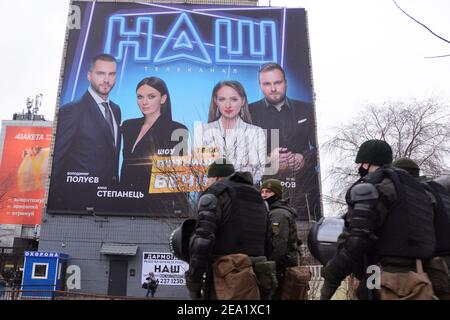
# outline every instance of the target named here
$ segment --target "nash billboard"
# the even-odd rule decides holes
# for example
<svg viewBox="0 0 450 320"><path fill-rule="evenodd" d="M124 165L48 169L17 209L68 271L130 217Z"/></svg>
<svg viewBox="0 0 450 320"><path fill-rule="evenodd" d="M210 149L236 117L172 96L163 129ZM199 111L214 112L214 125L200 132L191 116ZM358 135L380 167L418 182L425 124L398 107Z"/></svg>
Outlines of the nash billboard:
<svg viewBox="0 0 450 320"><path fill-rule="evenodd" d="M141 3L75 2L71 3L79 23L70 25L64 64L48 205L50 213L75 213L92 212L107 214L164 215L169 214L184 215L191 204L192 195L205 188L205 167L214 159L225 157L232 162L237 170L251 172L257 187L264 178L275 177L283 181L286 194L304 219L321 217L316 137L316 125L312 89L310 57L305 10L300 8L246 7Z"/></svg>
<svg viewBox="0 0 450 320"><path fill-rule="evenodd" d="M50 147L52 136L52 130L51 123L46 124L42 121L42 126L30 125L12 125L13 121L4 121L2 126L3 148L1 154L0 177L1 193L0 208L0 224L41 224L41 214L44 203L45 186L49 173L48 167L49 163Z"/></svg>

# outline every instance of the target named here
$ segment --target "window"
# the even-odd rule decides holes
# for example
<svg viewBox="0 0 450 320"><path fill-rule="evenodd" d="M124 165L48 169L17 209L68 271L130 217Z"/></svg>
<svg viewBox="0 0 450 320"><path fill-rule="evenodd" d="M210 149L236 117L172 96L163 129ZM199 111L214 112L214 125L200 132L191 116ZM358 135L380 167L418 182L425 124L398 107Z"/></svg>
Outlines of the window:
<svg viewBox="0 0 450 320"><path fill-rule="evenodd" d="M32 279L47 279L48 277L48 263L33 263L32 272Z"/></svg>

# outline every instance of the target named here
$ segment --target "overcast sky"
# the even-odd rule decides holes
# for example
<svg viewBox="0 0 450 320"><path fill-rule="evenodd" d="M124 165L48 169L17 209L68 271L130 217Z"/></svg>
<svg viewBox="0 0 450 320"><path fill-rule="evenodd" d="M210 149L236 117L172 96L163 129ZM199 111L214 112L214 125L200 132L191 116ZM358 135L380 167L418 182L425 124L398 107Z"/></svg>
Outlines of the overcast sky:
<svg viewBox="0 0 450 320"><path fill-rule="evenodd" d="M337 126L356 113L366 104L393 99L426 98L437 95L445 102L450 102L450 57L430 59L424 57L450 54L450 44L440 40L399 11L392 0L295 0L281 1L271 0L271 6L305 7L308 13L314 89L316 94L316 110L318 121L319 142L324 142L331 128ZM1 98L0 119L12 119L12 114L25 108L25 99L41 92L44 96L41 112L49 120L53 119L57 93L69 0L0 0L0 10L3 14L0 23L3 42L0 51L0 82ZM446 39L450 39L450 0L397 0L398 4L410 14L429 26L432 30ZM267 6L270 1L266 0L259 3Z"/></svg>

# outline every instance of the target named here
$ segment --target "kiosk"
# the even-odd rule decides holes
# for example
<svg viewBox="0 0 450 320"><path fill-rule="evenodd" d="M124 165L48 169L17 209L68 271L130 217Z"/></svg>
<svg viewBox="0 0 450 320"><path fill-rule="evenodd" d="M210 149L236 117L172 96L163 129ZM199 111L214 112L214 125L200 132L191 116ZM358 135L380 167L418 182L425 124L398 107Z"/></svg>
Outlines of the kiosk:
<svg viewBox="0 0 450 320"><path fill-rule="evenodd" d="M65 278L68 255L63 253L53 252L26 251L25 254L24 268L21 289L21 297L38 298L52 298L56 291L65 290Z"/></svg>

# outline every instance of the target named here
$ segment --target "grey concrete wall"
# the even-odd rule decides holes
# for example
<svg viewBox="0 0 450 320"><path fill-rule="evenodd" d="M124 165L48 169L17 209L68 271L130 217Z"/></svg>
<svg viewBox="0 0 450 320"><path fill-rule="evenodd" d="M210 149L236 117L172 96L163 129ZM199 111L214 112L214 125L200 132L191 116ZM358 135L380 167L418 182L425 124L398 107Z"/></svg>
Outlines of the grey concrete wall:
<svg viewBox="0 0 450 320"><path fill-rule="evenodd" d="M78 265L81 270L81 289L76 291L85 293L108 294L109 266L110 260L113 256L101 254L100 250L103 243L119 243L134 244L138 246L138 250L135 256L124 257L128 262L127 296L144 296L146 292L141 286L141 280L143 252L170 252L168 241L171 233L183 220L177 219L150 218L144 217L105 217L58 215L46 215L42 221L39 247L39 251L53 251L65 253L69 255L68 265ZM185 286L169 286L159 285L156 295L157 298L178 299L188 298L188 292ZM130 269L135 269L135 276L130 276Z"/></svg>

